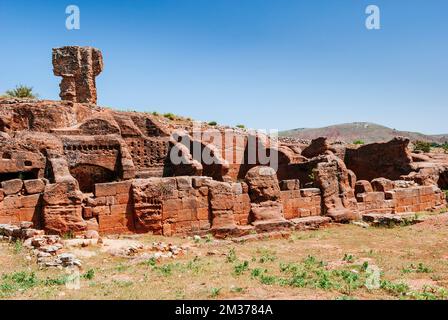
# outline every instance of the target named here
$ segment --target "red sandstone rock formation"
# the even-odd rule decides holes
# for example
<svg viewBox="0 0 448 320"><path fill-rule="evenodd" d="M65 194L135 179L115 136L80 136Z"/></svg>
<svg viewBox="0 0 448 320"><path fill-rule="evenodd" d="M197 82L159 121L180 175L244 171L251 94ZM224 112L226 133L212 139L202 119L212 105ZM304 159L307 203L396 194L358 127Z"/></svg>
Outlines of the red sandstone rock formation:
<svg viewBox="0 0 448 320"><path fill-rule="evenodd" d="M340 222L359 219L354 191L350 185L350 175L343 161L334 155L329 155L324 158L322 162L319 162L313 172L316 185L321 189L322 193L324 207L327 215L336 221Z"/></svg>
<svg viewBox="0 0 448 320"><path fill-rule="evenodd" d="M289 226L285 218L284 219L283 206L281 199L281 193L276 174L273 168L257 166L249 170L246 176L246 182L249 188L249 194L251 202L251 213L254 225L259 229L263 228L267 225L270 227L274 226L279 227Z"/></svg>
<svg viewBox="0 0 448 320"><path fill-rule="evenodd" d="M204 234L210 232L217 236L238 235L286 228L307 229L329 222L328 216L339 223L358 218L360 213L396 213L439 209L446 205L445 195L440 188L448 189L448 157L432 154L411 157L407 148L408 140L396 139L388 143L366 145L355 150L347 149L342 145L328 145L325 139L318 139L307 147L274 143L269 136L222 128L193 132L191 123L181 125L148 113L122 112L96 106L95 76L102 70L101 52L91 48L66 47L54 50L53 60L56 74L62 76L61 98L68 101L39 101L27 99L0 98L0 223L32 222L38 228L54 233L98 231L102 233L147 232L166 235ZM278 155L277 171L263 164L259 155L250 161L250 153L255 144L257 150ZM198 157L195 149L210 156L211 164ZM224 136L234 143L225 144ZM173 160L172 154L177 154L178 163Z"/></svg>
<svg viewBox="0 0 448 320"><path fill-rule="evenodd" d="M101 52L97 49L89 47L66 46L68 47L56 48L53 49L53 70L55 75L63 78L60 85L61 92L60 96L62 100L66 100L74 102L96 104L97 100L97 94L95 81L95 77L99 75L103 69L103 61Z"/></svg>
<svg viewBox="0 0 448 320"><path fill-rule="evenodd" d="M372 184L369 181L365 180L360 180L356 182L355 189L355 194L373 192Z"/></svg>
<svg viewBox="0 0 448 320"><path fill-rule="evenodd" d="M327 154L328 150L329 151L333 153L336 151L332 149L326 138L322 137L312 140L310 145L304 149L303 150L301 154L307 158L312 158L321 155Z"/></svg>
<svg viewBox="0 0 448 320"><path fill-rule="evenodd" d="M320 155L330 154L334 154L343 159L345 155L345 145L341 143L334 143L330 144L325 137L321 137L311 141L310 145L302 150L301 155L305 157L310 159L316 157Z"/></svg>
<svg viewBox="0 0 448 320"><path fill-rule="evenodd" d="M413 169L411 165L412 159L410 152L408 149L409 140L404 138L396 138L386 143L375 143L362 146L356 149L347 149L344 160L348 168L354 172L359 179L369 181L381 177L387 178L393 180L399 179L403 175L409 174Z"/></svg>
<svg viewBox="0 0 448 320"><path fill-rule="evenodd" d="M393 190L395 186L394 185L393 181L383 178L379 178L372 180L371 183L373 190L371 191L381 192L385 192Z"/></svg>

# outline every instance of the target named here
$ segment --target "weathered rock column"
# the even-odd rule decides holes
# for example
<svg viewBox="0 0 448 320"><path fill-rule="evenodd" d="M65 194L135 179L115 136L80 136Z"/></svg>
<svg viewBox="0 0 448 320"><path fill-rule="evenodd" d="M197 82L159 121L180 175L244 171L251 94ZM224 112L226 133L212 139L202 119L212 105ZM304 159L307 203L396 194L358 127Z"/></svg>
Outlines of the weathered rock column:
<svg viewBox="0 0 448 320"><path fill-rule="evenodd" d="M251 207L252 223L258 231L269 231L277 229L281 229L292 226L284 217L283 206L281 199L281 193L276 173L274 169L270 167L258 166L249 170L246 175L245 180L249 188L249 194L251 202Z"/></svg>
<svg viewBox="0 0 448 320"><path fill-rule="evenodd" d="M101 52L97 49L90 47L67 46L60 48L54 48L52 58L54 74L63 78L60 84L60 95L61 99L75 102L97 104L97 94L95 81L95 77L99 75L103 69L103 60Z"/></svg>
<svg viewBox="0 0 448 320"><path fill-rule="evenodd" d="M353 189L350 184L350 174L342 160L334 155L327 155L322 158L323 161L318 163L316 168L313 171L314 181L316 185L322 192L323 207L325 214L337 222L344 222L352 220L358 220L360 217L357 208L357 204Z"/></svg>

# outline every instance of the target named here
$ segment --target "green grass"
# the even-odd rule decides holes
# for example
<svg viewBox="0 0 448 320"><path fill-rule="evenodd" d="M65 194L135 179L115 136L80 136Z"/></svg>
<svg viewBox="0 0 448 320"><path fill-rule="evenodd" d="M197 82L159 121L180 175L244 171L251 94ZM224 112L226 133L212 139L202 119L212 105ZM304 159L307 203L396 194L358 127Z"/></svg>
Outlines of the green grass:
<svg viewBox="0 0 448 320"><path fill-rule="evenodd" d="M68 231L63 234L62 235L62 239L67 240L74 239L75 237L75 233L74 235L73 231L69 230L71 231Z"/></svg>
<svg viewBox="0 0 448 320"><path fill-rule="evenodd" d="M367 265L353 265L348 269L341 269L331 270L326 269L327 263L319 260L313 256L309 256L300 263L280 263L279 266L280 275L271 274L267 269L263 270L259 268L252 269L251 274L252 278L258 279L263 285L276 285L288 287L303 288L312 288L324 290L336 290L344 294L349 295L354 291L364 286L367 275L366 271Z"/></svg>
<svg viewBox="0 0 448 320"><path fill-rule="evenodd" d="M435 288L430 286L426 286L421 290L423 291L416 291L418 292L413 291L409 292L408 295L411 299L420 300L447 300L448 298L448 290L444 288Z"/></svg>
<svg viewBox="0 0 448 320"><path fill-rule="evenodd" d="M244 261L244 262L237 264L234 267L234 271L235 275L239 275L238 276L242 274L249 269L249 263L248 261Z"/></svg>
<svg viewBox="0 0 448 320"><path fill-rule="evenodd" d="M210 297L215 298L219 296L221 292L222 288L215 288L215 287L211 289Z"/></svg>
<svg viewBox="0 0 448 320"><path fill-rule="evenodd" d="M164 264L166 265L159 266L155 266L154 269L155 270L159 271L163 276L170 276L172 273L175 266L174 264Z"/></svg>
<svg viewBox="0 0 448 320"><path fill-rule="evenodd" d="M353 255L349 254L346 253L343 258L343 262L344 261L348 263L353 263L355 259Z"/></svg>
<svg viewBox="0 0 448 320"><path fill-rule="evenodd" d="M405 283L401 282L395 283L387 280L383 280L382 282L381 280L381 289L382 289L394 296L396 296L400 297L406 295L406 293L410 290L409 286Z"/></svg>
<svg viewBox="0 0 448 320"><path fill-rule="evenodd" d="M349 225L341 225L315 231L293 231L290 239L275 239L252 241L241 244L226 242L207 243L207 237L203 236L200 242L194 245L194 250L173 259L148 259L142 262L111 256L93 245L88 251L95 251L96 255L83 258L84 269L80 277L82 290L68 290L64 286L72 283L70 275L66 275L65 271L52 268L39 269L35 262L24 259L28 252L25 246L20 254L14 254L15 247L21 244L4 242L0 247L0 265L4 266L0 274L0 299L127 299L238 299L242 298L275 299L389 299L424 300L448 299L446 247L440 245L448 236L448 231L444 228L431 229L427 226L421 229L416 227L389 229L384 228L362 229ZM138 240L149 246L161 237L151 235L139 235ZM193 239L164 238L162 240L179 245L187 241L193 245ZM420 241L416 242L414 237L418 229ZM211 249L216 249L215 254L208 254ZM211 288L216 288L214 295Z"/></svg>
<svg viewBox="0 0 448 320"><path fill-rule="evenodd" d="M66 284L68 280L68 276L64 275L56 278L48 278L44 280L44 285L47 286L61 286Z"/></svg>
<svg viewBox="0 0 448 320"><path fill-rule="evenodd" d="M407 273L432 273L432 269L426 266L422 263L418 263L418 265L411 264L411 265L407 267L402 269L402 273L406 274Z"/></svg>
<svg viewBox="0 0 448 320"><path fill-rule="evenodd" d="M21 240L18 240L14 241L14 243L13 250L15 254L20 254L23 250L23 242Z"/></svg>
<svg viewBox="0 0 448 320"><path fill-rule="evenodd" d="M22 271L12 273L8 274L4 274L1 278L0 283L0 298L6 298L15 295L19 293L23 293L38 286L49 287L65 285L67 281L68 277L66 275L54 278L39 279L34 272Z"/></svg>
<svg viewBox="0 0 448 320"><path fill-rule="evenodd" d="M230 291L234 293L240 293L244 292L244 288L238 287L232 287Z"/></svg>
<svg viewBox="0 0 448 320"><path fill-rule="evenodd" d="M236 261L237 260L237 256L234 248L231 248L227 254L226 257L226 262L228 263L232 263Z"/></svg>
<svg viewBox="0 0 448 320"><path fill-rule="evenodd" d="M272 262L276 260L275 252L269 250L263 249L265 250L259 250L259 253L261 253L261 258L260 256L259 262L262 263Z"/></svg>

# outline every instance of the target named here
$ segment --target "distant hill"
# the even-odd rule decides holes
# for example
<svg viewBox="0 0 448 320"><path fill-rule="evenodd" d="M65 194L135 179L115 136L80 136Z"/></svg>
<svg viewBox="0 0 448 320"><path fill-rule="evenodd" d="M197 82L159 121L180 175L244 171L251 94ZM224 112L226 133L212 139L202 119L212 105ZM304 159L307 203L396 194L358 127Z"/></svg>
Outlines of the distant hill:
<svg viewBox="0 0 448 320"><path fill-rule="evenodd" d="M361 140L366 143L388 141L397 136L402 136L407 137L412 141L422 141L438 143L443 143L448 141L448 134L434 135L427 135L416 132L400 131L373 123L363 122L350 123L342 124L319 128L301 128L279 132L280 137L289 137L309 140L321 137L326 137L331 141L335 141L337 140L351 143L357 140Z"/></svg>

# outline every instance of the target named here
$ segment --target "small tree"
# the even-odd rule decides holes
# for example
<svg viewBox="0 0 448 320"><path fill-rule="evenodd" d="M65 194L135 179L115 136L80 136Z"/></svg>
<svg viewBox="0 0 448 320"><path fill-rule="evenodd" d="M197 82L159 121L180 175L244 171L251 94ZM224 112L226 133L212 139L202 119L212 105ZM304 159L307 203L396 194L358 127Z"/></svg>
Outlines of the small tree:
<svg viewBox="0 0 448 320"><path fill-rule="evenodd" d="M211 126L216 126L217 124L217 122L215 121L211 121L207 124Z"/></svg>
<svg viewBox="0 0 448 320"><path fill-rule="evenodd" d="M10 97L23 98L31 98L33 99L38 97L38 95L33 93L33 89L34 88L23 85L17 85L15 89L9 90L6 91L6 95Z"/></svg>
<svg viewBox="0 0 448 320"><path fill-rule="evenodd" d="M414 151L421 151L425 153L429 153L431 150L431 143L422 141L416 141L414 144Z"/></svg>
<svg viewBox="0 0 448 320"><path fill-rule="evenodd" d="M443 149L445 153L448 153L448 142L445 142L442 146Z"/></svg>

